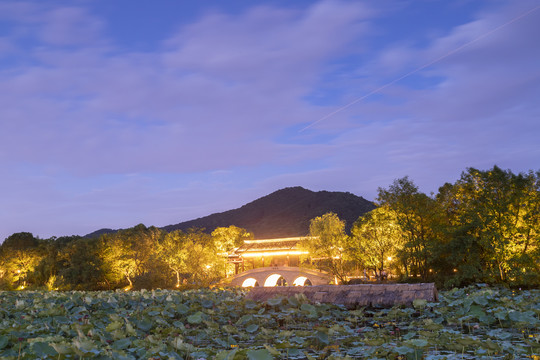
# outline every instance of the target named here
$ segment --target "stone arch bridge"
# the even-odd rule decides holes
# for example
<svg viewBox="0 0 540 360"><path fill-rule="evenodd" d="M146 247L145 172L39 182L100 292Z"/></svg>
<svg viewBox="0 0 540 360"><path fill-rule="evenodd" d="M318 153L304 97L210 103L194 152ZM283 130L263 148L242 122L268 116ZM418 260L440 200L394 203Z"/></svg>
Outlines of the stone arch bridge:
<svg viewBox="0 0 540 360"><path fill-rule="evenodd" d="M252 286L293 286L316 285L325 285L329 284L332 278L328 273L304 268L283 266L279 266L277 267L266 267L258 268L243 272L234 276L231 280L231 285L236 286L241 286L245 287Z"/></svg>

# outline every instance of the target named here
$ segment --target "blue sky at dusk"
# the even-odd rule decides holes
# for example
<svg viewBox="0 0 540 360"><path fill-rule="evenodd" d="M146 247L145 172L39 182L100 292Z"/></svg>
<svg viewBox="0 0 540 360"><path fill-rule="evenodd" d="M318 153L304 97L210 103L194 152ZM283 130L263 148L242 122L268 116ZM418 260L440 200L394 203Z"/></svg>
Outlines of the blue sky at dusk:
<svg viewBox="0 0 540 360"><path fill-rule="evenodd" d="M186 1L78 0L20 1L0 0L0 241L14 232L28 231L39 237L85 234L101 228L125 228L139 224L163 226L234 208L286 186L301 186L313 190L347 191L374 201L378 187L387 187L393 180L407 175L426 193L434 192L446 182L454 182L468 166L487 170L494 165L517 172L540 169L540 1L480 0L358 1Z"/></svg>

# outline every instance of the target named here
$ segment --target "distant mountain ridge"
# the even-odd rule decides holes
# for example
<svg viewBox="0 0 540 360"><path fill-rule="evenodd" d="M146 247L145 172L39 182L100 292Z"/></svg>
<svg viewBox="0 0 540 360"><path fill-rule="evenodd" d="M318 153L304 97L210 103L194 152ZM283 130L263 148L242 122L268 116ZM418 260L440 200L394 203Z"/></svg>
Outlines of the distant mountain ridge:
<svg viewBox="0 0 540 360"><path fill-rule="evenodd" d="M205 228L207 232L211 232L217 227L223 227L234 225L245 229L254 234L256 239L304 236L309 234L309 224L311 219L329 212L334 212L345 222L347 233L358 217L375 208L375 204L363 198L347 192L311 191L298 186L285 188L274 192L235 209L164 227L162 229L167 231L180 230L185 231L190 228Z"/></svg>

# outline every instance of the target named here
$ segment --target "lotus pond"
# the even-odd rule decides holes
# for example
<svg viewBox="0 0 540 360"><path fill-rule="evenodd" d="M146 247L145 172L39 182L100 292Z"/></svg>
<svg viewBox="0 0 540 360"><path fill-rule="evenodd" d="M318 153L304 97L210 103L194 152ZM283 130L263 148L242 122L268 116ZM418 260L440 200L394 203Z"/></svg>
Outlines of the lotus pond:
<svg viewBox="0 0 540 360"><path fill-rule="evenodd" d="M540 290L518 291L481 286L441 292L437 304L417 299L412 307L346 309L337 305L309 303L304 297L276 298L260 303L245 299L243 290L221 290L102 292L0 292L0 359L232 359L521 359L540 359Z"/></svg>

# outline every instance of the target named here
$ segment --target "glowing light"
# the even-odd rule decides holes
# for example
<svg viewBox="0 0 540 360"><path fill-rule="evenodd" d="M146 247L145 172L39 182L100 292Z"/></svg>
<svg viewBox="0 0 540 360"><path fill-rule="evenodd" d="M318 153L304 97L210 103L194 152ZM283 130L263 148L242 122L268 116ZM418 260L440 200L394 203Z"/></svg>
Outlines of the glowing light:
<svg viewBox="0 0 540 360"><path fill-rule="evenodd" d="M286 282L282 275L278 274L271 274L266 280L264 284L264 287L272 287L277 286L281 279L283 279L281 284L279 285L286 285Z"/></svg>
<svg viewBox="0 0 540 360"><path fill-rule="evenodd" d="M258 252L242 253L241 256L245 258L248 257L264 257L269 256L267 257L275 256L296 255L301 255L308 254L308 252L307 251L295 250L288 250L286 251L276 251Z"/></svg>
<svg viewBox="0 0 540 360"><path fill-rule="evenodd" d="M256 279L252 278L248 278L242 283L242 287L254 287L258 285Z"/></svg>
<svg viewBox="0 0 540 360"><path fill-rule="evenodd" d="M267 239L255 240L244 240L245 245L246 244L255 244L274 243L279 242L296 241L303 240L306 238L298 237L291 237L289 238Z"/></svg>
<svg viewBox="0 0 540 360"><path fill-rule="evenodd" d="M210 269L211 267L211 265L206 265L206 269Z"/></svg>
<svg viewBox="0 0 540 360"><path fill-rule="evenodd" d="M388 261L392 261L392 257L390 256L388 256L387 259Z"/></svg>
<svg viewBox="0 0 540 360"><path fill-rule="evenodd" d="M296 278L294 282L293 283L294 286L304 286L307 280L308 280L307 277L301 276L297 278Z"/></svg>

